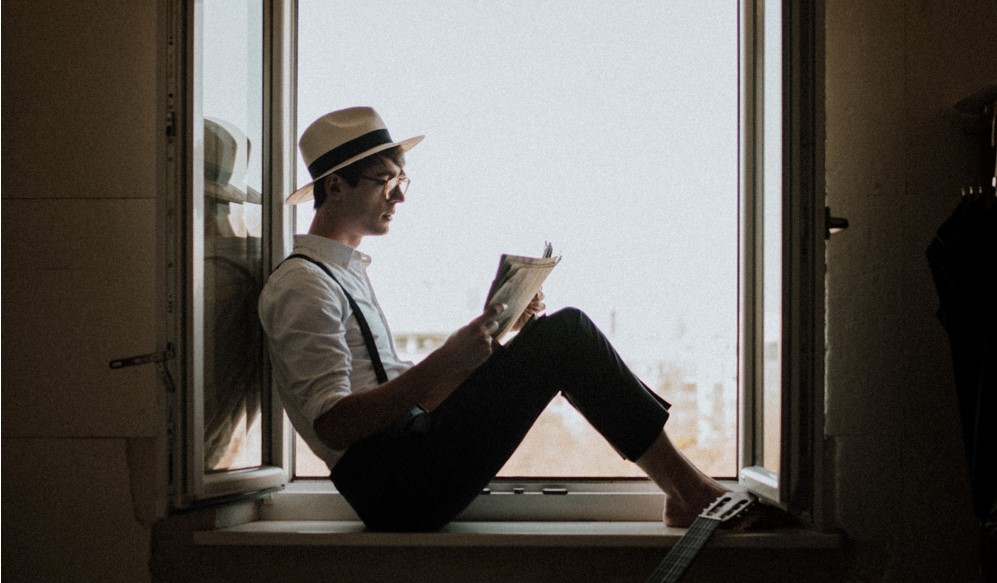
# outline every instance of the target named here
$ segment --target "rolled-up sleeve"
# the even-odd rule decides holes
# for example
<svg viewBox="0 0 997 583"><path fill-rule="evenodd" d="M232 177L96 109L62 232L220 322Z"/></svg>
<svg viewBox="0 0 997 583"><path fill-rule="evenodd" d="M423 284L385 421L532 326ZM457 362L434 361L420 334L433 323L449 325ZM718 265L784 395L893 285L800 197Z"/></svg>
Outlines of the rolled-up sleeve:
<svg viewBox="0 0 997 583"><path fill-rule="evenodd" d="M280 270L278 285L269 285L261 297L259 308L261 322L265 331L272 362L285 409L298 415L310 425L338 401L351 393L350 372L353 363L344 322L344 313L349 311L348 303L341 289L308 264L286 266Z"/></svg>

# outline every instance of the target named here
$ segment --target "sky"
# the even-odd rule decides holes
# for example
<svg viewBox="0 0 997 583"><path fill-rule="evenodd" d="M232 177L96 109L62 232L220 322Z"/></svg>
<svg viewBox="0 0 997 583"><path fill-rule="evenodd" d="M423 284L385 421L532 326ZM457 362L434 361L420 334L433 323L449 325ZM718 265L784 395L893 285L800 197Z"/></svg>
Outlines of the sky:
<svg viewBox="0 0 997 583"><path fill-rule="evenodd" d="M299 0L297 133L326 111L367 104L378 110L396 140L422 134L428 137L407 156L406 171L413 181L386 237L368 237L360 249L374 257L369 274L394 332L450 332L479 314L501 253L539 254L547 240L563 258L544 286L549 312L565 306L578 306L609 334L627 360L679 362L692 376L732 382L736 366L738 118L737 3L728 0L655 2L505 0L491 3L405 1L333 2L326 0ZM258 42L242 33L262 11L233 0L204 3L206 23L222 23L205 36L203 115L221 117L245 128L253 144L261 143L261 105L252 88L259 87ZM260 148L253 148L248 182L261 182ZM311 208L302 204L299 231L306 230ZM298 185L310 180L299 156Z"/></svg>
<svg viewBox="0 0 997 583"><path fill-rule="evenodd" d="M406 172L413 180L405 203L399 206L389 236L366 239L361 249L374 257L370 275L394 332L452 331L479 313L501 253L539 254L548 239L563 259L544 287L549 311L566 305L581 307L604 329L614 328L620 348L642 358L694 344L700 359L729 361L735 357L737 249L737 4L732 2L565 2L504 1L485 4L454 1L337 3L303 0L299 2L298 131L329 110L368 104L378 110L396 140L425 133L426 139L408 154ZM299 185L309 178L299 161Z"/></svg>
<svg viewBox="0 0 997 583"><path fill-rule="evenodd" d="M394 333L449 333L479 314L501 253L538 255L549 240L563 259L544 285L549 312L569 305L583 309L607 333L626 361L647 381L655 368L679 369L685 381L706 390L721 383L731 402L736 398L738 281L738 3L727 0L679 1L509 0L481 3L452 0L342 2L298 0L297 135L316 118L334 109L367 104L378 110L396 140L425 133L426 139L408 154L406 172L413 182L385 237L367 237L360 249L374 257L369 273ZM201 115L225 120L245 130L251 144L247 182L262 191L262 55L261 0L214 0L196 4L203 12L199 74ZM780 232L765 230L765 340L778 340L780 324ZM765 191L779 192L779 140L765 140ZM779 136L779 100L765 99L765 135ZM778 62L765 60L766 93L778 96ZM780 197L765 197L765 224L781 223ZM298 205L298 233L307 230L311 206ZM298 186L311 180L299 155L297 170ZM778 29L768 29L765 40L778 48ZM246 204L247 217L260 209Z"/></svg>

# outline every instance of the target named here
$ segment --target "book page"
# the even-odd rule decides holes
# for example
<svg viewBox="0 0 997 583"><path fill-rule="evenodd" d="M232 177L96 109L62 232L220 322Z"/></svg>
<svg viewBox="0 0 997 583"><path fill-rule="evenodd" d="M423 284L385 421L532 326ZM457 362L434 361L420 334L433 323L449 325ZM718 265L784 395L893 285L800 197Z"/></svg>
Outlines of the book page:
<svg viewBox="0 0 997 583"><path fill-rule="evenodd" d="M503 303L507 305L507 309L496 318L499 327L493 338L498 341L507 334L540 289L544 281L559 261L560 257L553 257L549 242L545 248L544 257L537 258L509 255L502 255L496 275L492 283L485 306Z"/></svg>

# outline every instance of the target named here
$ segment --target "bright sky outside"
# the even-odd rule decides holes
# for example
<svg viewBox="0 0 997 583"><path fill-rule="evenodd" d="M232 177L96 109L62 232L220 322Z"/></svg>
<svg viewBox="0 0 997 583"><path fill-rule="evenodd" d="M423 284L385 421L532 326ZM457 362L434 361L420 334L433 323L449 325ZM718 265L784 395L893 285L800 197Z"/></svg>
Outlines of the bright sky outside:
<svg viewBox="0 0 997 583"><path fill-rule="evenodd" d="M427 331L450 332L479 313L500 253L538 254L547 239L564 258L544 287L549 308L578 305L608 332L615 325L615 340L624 354L638 360L685 360L683 368L706 381L733 384L736 328L737 147L737 5L726 1L649 3L511 1L485 5L453 1L428 4L409 2L338 3L302 0L299 7L298 130L332 109L364 104L377 108L397 140L421 133L428 136L408 157L407 172L413 180L406 202L400 206L388 237L367 239L362 249L375 257L370 274L395 332ZM307 173L299 159L299 183L308 182Z"/></svg>
<svg viewBox="0 0 997 583"><path fill-rule="evenodd" d="M544 286L549 312L568 305L582 308L610 337L628 363L653 387L663 369L681 370L682 382L704 391L720 386L730 407L736 395L738 71L737 4L725 0L627 3L512 0L484 5L457 1L334 3L327 0L299 0L297 133L328 110L366 104L378 109L396 140L424 133L427 139L409 153L406 171L413 181L405 202L398 208L388 237L368 237L360 249L373 256L370 276L394 332L450 332L479 314L501 253L539 254L548 239L563 259ZM261 81L254 63L261 48L244 34L260 13L234 0L204 3L205 21L226 24L206 32L204 114L243 123L253 144L262 143L260 112L246 111L246 98ZM261 183L259 151L254 144L249 183ZM302 204L297 232L306 231L312 209ZM298 156L298 185L311 180ZM705 398L699 401L700 415L714 415ZM245 70L231 55L245 55L250 52Z"/></svg>

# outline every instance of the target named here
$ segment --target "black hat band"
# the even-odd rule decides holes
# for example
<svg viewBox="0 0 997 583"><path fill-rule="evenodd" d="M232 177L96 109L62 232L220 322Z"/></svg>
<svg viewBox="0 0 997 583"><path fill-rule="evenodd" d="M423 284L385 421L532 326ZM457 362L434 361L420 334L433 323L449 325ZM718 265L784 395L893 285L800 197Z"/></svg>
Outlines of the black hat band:
<svg viewBox="0 0 997 583"><path fill-rule="evenodd" d="M391 138L387 129L378 129L362 135L339 146L327 152L308 165L308 170L314 180L345 161L378 146L391 143Z"/></svg>

